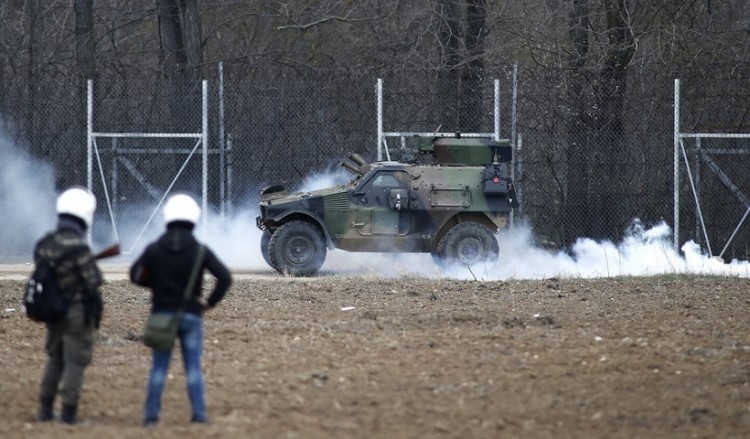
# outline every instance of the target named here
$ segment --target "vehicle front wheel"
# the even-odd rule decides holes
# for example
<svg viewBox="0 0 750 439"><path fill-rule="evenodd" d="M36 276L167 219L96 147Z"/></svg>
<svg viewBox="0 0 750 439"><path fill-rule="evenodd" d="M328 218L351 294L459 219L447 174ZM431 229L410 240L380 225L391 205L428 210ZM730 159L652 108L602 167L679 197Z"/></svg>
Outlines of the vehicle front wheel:
<svg viewBox="0 0 750 439"><path fill-rule="evenodd" d="M441 240L438 247L438 255L441 262L452 264L457 263L466 266L470 266L480 263L497 261L499 254L499 247L495 236L490 229L483 225L475 222L468 222L458 224L449 230Z"/></svg>
<svg viewBox="0 0 750 439"><path fill-rule="evenodd" d="M261 237L260 245L260 249L263 257L266 263L273 268L275 268L271 261L269 254L269 246L272 234L268 230L264 230Z"/></svg>
<svg viewBox="0 0 750 439"><path fill-rule="evenodd" d="M317 273L325 261L327 250L325 240L319 229L309 222L297 220L285 224L276 230L270 237L268 252L271 266L281 273L296 276L309 276Z"/></svg>
<svg viewBox="0 0 750 439"><path fill-rule="evenodd" d="M445 261L442 257L439 252L432 252L431 255L433 262L441 268L446 268L446 264Z"/></svg>

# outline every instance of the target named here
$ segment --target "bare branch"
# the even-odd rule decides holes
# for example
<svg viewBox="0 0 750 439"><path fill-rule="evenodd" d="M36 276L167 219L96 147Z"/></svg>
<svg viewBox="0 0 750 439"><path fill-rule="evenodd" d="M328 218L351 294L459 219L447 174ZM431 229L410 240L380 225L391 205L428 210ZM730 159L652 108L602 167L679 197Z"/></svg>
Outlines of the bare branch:
<svg viewBox="0 0 750 439"><path fill-rule="evenodd" d="M382 20L394 15L398 5L396 1L390 13L382 16L378 16L361 18L351 18L350 16L352 11L348 11L345 16L338 16L340 15L326 17L304 24L295 24L278 26L276 30L294 29L304 31L310 28L332 21L343 22L352 24L355 23L363 23Z"/></svg>

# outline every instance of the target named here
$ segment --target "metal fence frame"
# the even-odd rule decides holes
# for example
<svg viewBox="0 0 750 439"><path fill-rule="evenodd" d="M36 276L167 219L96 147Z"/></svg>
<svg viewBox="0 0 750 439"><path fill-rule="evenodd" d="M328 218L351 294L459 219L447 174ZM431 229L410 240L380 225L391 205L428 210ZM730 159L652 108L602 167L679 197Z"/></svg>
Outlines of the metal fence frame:
<svg viewBox="0 0 750 439"><path fill-rule="evenodd" d="M202 184L201 205L204 213L208 211L208 159L209 153L224 153L223 148L208 150L208 84L207 80L202 80L202 128L200 132L188 133L106 132L97 132L94 128L94 80L87 80L87 187L93 191L94 169L94 160L96 160L115 239L119 243L116 221L112 204L112 199L117 197L110 197L110 190L107 185L97 143L98 138L111 139L115 145L118 138L160 139L167 138L180 138L197 139L192 149L168 149L146 148L118 150L113 146L115 155L112 174L113 191L116 191L117 171L117 162L122 161L122 157L127 154L187 154L184 162L163 194L133 243L131 248L123 253L127 254L133 251L184 169L199 147L201 147L202 171ZM207 221L207 215L203 214L201 222L205 225ZM139 179L142 185L146 183L143 179ZM148 192L148 187L144 186Z"/></svg>
<svg viewBox="0 0 750 439"><path fill-rule="evenodd" d="M675 78L674 87L674 234L673 242L675 250L679 250L680 200L680 156L684 160L686 171L696 208L696 218L704 237L709 255L712 258L713 253L710 241L703 218L699 195L700 185L700 163L705 162L719 177L721 181L746 208L743 216L728 239L718 256L722 257L750 213L750 198L741 191L711 158L708 154L750 154L750 148L730 151L725 149L701 149L701 140L710 138L717 139L750 139L750 134L726 133L686 133L680 132L680 80ZM684 139L695 139L697 155L695 178L690 169L687 152L684 143Z"/></svg>
<svg viewBox="0 0 750 439"><path fill-rule="evenodd" d="M390 155L388 151L387 137L400 137L402 145L407 137L417 136L424 137L453 137L457 133L437 131L433 132L389 131L384 131L384 115L383 78L378 78L376 84L377 106L377 161L383 160L383 152L385 152L386 159L390 161ZM518 66L514 64L513 73L512 106L511 123L511 147L514 152L511 163L511 179L516 180L516 155L521 153L521 142L517 142L517 84ZM475 132L461 132L461 137L486 138L491 138L497 141L501 139L500 79L493 79L494 88L493 113L494 131L490 133ZM511 211L509 224L513 225L514 211ZM518 194L520 202L520 189Z"/></svg>
<svg viewBox="0 0 750 439"><path fill-rule="evenodd" d="M393 131L384 131L384 119L383 80L378 77L376 86L377 100L377 157L378 161L383 161L383 152L385 152L387 161L391 159L388 151L387 137L397 137L403 139L413 136L432 137L452 137L457 134L454 132L439 132L441 131L429 132ZM492 138L500 141L500 90L499 79L494 79L494 132L488 133L480 133L462 132L461 137L469 137Z"/></svg>
<svg viewBox="0 0 750 439"><path fill-rule="evenodd" d="M94 160L96 160L115 237L119 241L112 202L99 152L98 139L112 139L114 143L119 138L188 138L197 140L192 149L165 149L147 148L115 150L115 163L127 154L187 154L186 159L169 186L161 196L156 206L133 244L134 248L170 192L185 166L200 147L202 164L202 192L201 201L204 212L208 212L208 162L210 154L220 154L220 169L223 174L230 158L225 157L228 151L223 132L223 114L219 115L220 130L217 148L209 148L208 105L208 81L202 81L202 128L200 132L175 133L117 132L96 132L94 125L94 103L93 80L88 80L87 118L87 184L91 190L94 182ZM710 158L709 154L729 153L721 149L701 149L701 139L750 139L750 134L726 133L689 133L680 131L680 79L674 79L674 150L673 155L674 177L674 204L673 245L677 251L680 243L680 157L684 162L696 209L696 222L702 230L695 230L705 237L709 255L713 257L713 251L702 215L699 193L701 183L698 162L695 171L691 172L685 143L686 139L695 139L698 161L707 164L720 178L722 182L745 207L745 213L718 256L722 256L747 218L750 214L750 198L741 192ZM383 79L378 78L376 84L377 110L377 160L390 160L387 138L392 137L404 139L411 136L455 136L454 132L432 132L386 131L384 125ZM519 172L516 154L520 154L521 135L517 132L517 66L513 67L513 79L511 130L511 144L514 151L512 167L514 174ZM494 132L460 133L464 137L486 137L498 140L501 138L500 89L499 79L494 79ZM227 175L220 175L221 213L225 213L224 196L232 190L231 181ZM219 82L219 113L223 112L223 82ZM750 154L750 148L730 152L736 154ZM111 180L114 187L117 180L115 165ZM205 214L202 220L205 224L207 219Z"/></svg>

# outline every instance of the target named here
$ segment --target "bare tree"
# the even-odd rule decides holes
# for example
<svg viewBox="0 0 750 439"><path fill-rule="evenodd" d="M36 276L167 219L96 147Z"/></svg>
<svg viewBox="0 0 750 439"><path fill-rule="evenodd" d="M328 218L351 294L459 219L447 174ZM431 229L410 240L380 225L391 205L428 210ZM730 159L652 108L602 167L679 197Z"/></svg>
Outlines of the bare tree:
<svg viewBox="0 0 750 439"><path fill-rule="evenodd" d="M184 68L187 61L182 38L183 37L178 0L157 0L157 10L159 25L159 30L161 45L161 60L160 64L164 75L169 78L184 74Z"/></svg>
<svg viewBox="0 0 750 439"><path fill-rule="evenodd" d="M586 220L589 212L588 192L590 165L590 154L591 144L587 135L588 129L588 106L582 97L588 81L585 67L590 48L589 35L590 27L587 0L571 0L567 6L568 39L571 44L567 59L566 79L567 85L567 106L566 125L567 147L565 151L568 164L567 183L563 201L565 216L565 242L571 242L579 236L588 236Z"/></svg>
<svg viewBox="0 0 750 439"><path fill-rule="evenodd" d="M200 4L200 0L182 0L182 4L184 20L184 27L183 31L186 56L188 65L193 68L198 69L203 65L203 54L202 25L201 14L199 8Z"/></svg>
<svg viewBox="0 0 750 439"><path fill-rule="evenodd" d="M202 66L203 62L202 24L199 0L157 0L157 10L159 25L161 45L161 64L163 72L166 77L198 77L202 76L199 70Z"/></svg>
<svg viewBox="0 0 750 439"><path fill-rule="evenodd" d="M76 56L78 69L84 79L93 79L96 75L95 52L95 45L93 25L93 0L75 0L75 9L76 23L75 27L76 49Z"/></svg>
<svg viewBox="0 0 750 439"><path fill-rule="evenodd" d="M484 70L484 61L485 53L484 42L487 31L485 26L487 13L486 0L468 0L466 10L466 29L465 42L467 61L462 70L461 85L461 107L459 124L460 129L470 132L478 132L482 130L481 124L484 112L483 92Z"/></svg>
<svg viewBox="0 0 750 439"><path fill-rule="evenodd" d="M602 33L606 38L606 45L595 86L597 111L594 116L594 151L593 181L597 181L597 186L592 188L591 208L589 217L592 224L589 236L596 238L606 238L615 236L623 230L630 218L614 218L619 209L612 209L612 204L623 201L626 187L630 186L630 180L626 178L627 154L623 147L628 143L624 140L623 111L627 88L628 70L635 51L635 41L632 23L633 11L628 9L625 0L605 0L604 5L605 24Z"/></svg>
<svg viewBox="0 0 750 439"><path fill-rule="evenodd" d="M36 125L36 116L37 92L38 88L36 82L39 79L36 77L38 52L40 49L38 40L40 39L40 28L39 24L40 18L38 0L28 0L25 5L28 22L28 36L27 47L28 59L26 69L26 80L27 98L29 103L26 107L26 123L31 136L30 140L33 150L39 149Z"/></svg>
<svg viewBox="0 0 750 439"><path fill-rule="evenodd" d="M441 0L436 3L436 14L440 19L437 50L439 54L440 62L438 66L437 81L439 93L443 101L437 106L442 115L442 125L449 130L460 130L458 116L460 112L458 96L459 77L461 57L459 51L460 47L459 8L456 0Z"/></svg>

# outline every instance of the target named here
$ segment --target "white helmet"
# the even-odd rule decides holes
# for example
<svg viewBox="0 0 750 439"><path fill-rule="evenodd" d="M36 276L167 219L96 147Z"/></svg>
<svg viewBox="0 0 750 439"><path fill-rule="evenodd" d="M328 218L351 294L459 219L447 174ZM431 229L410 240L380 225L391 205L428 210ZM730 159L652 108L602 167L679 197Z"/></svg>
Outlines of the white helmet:
<svg viewBox="0 0 750 439"><path fill-rule="evenodd" d="M87 189L81 186L77 186L66 190L57 198L56 207L57 214L68 214L80 219L85 223L87 227L91 227L96 206L96 197Z"/></svg>
<svg viewBox="0 0 750 439"><path fill-rule="evenodd" d="M175 194L168 198L163 209L164 222L167 224L174 221L186 221L196 225L201 215L201 209L196 202L191 196L184 194Z"/></svg>

